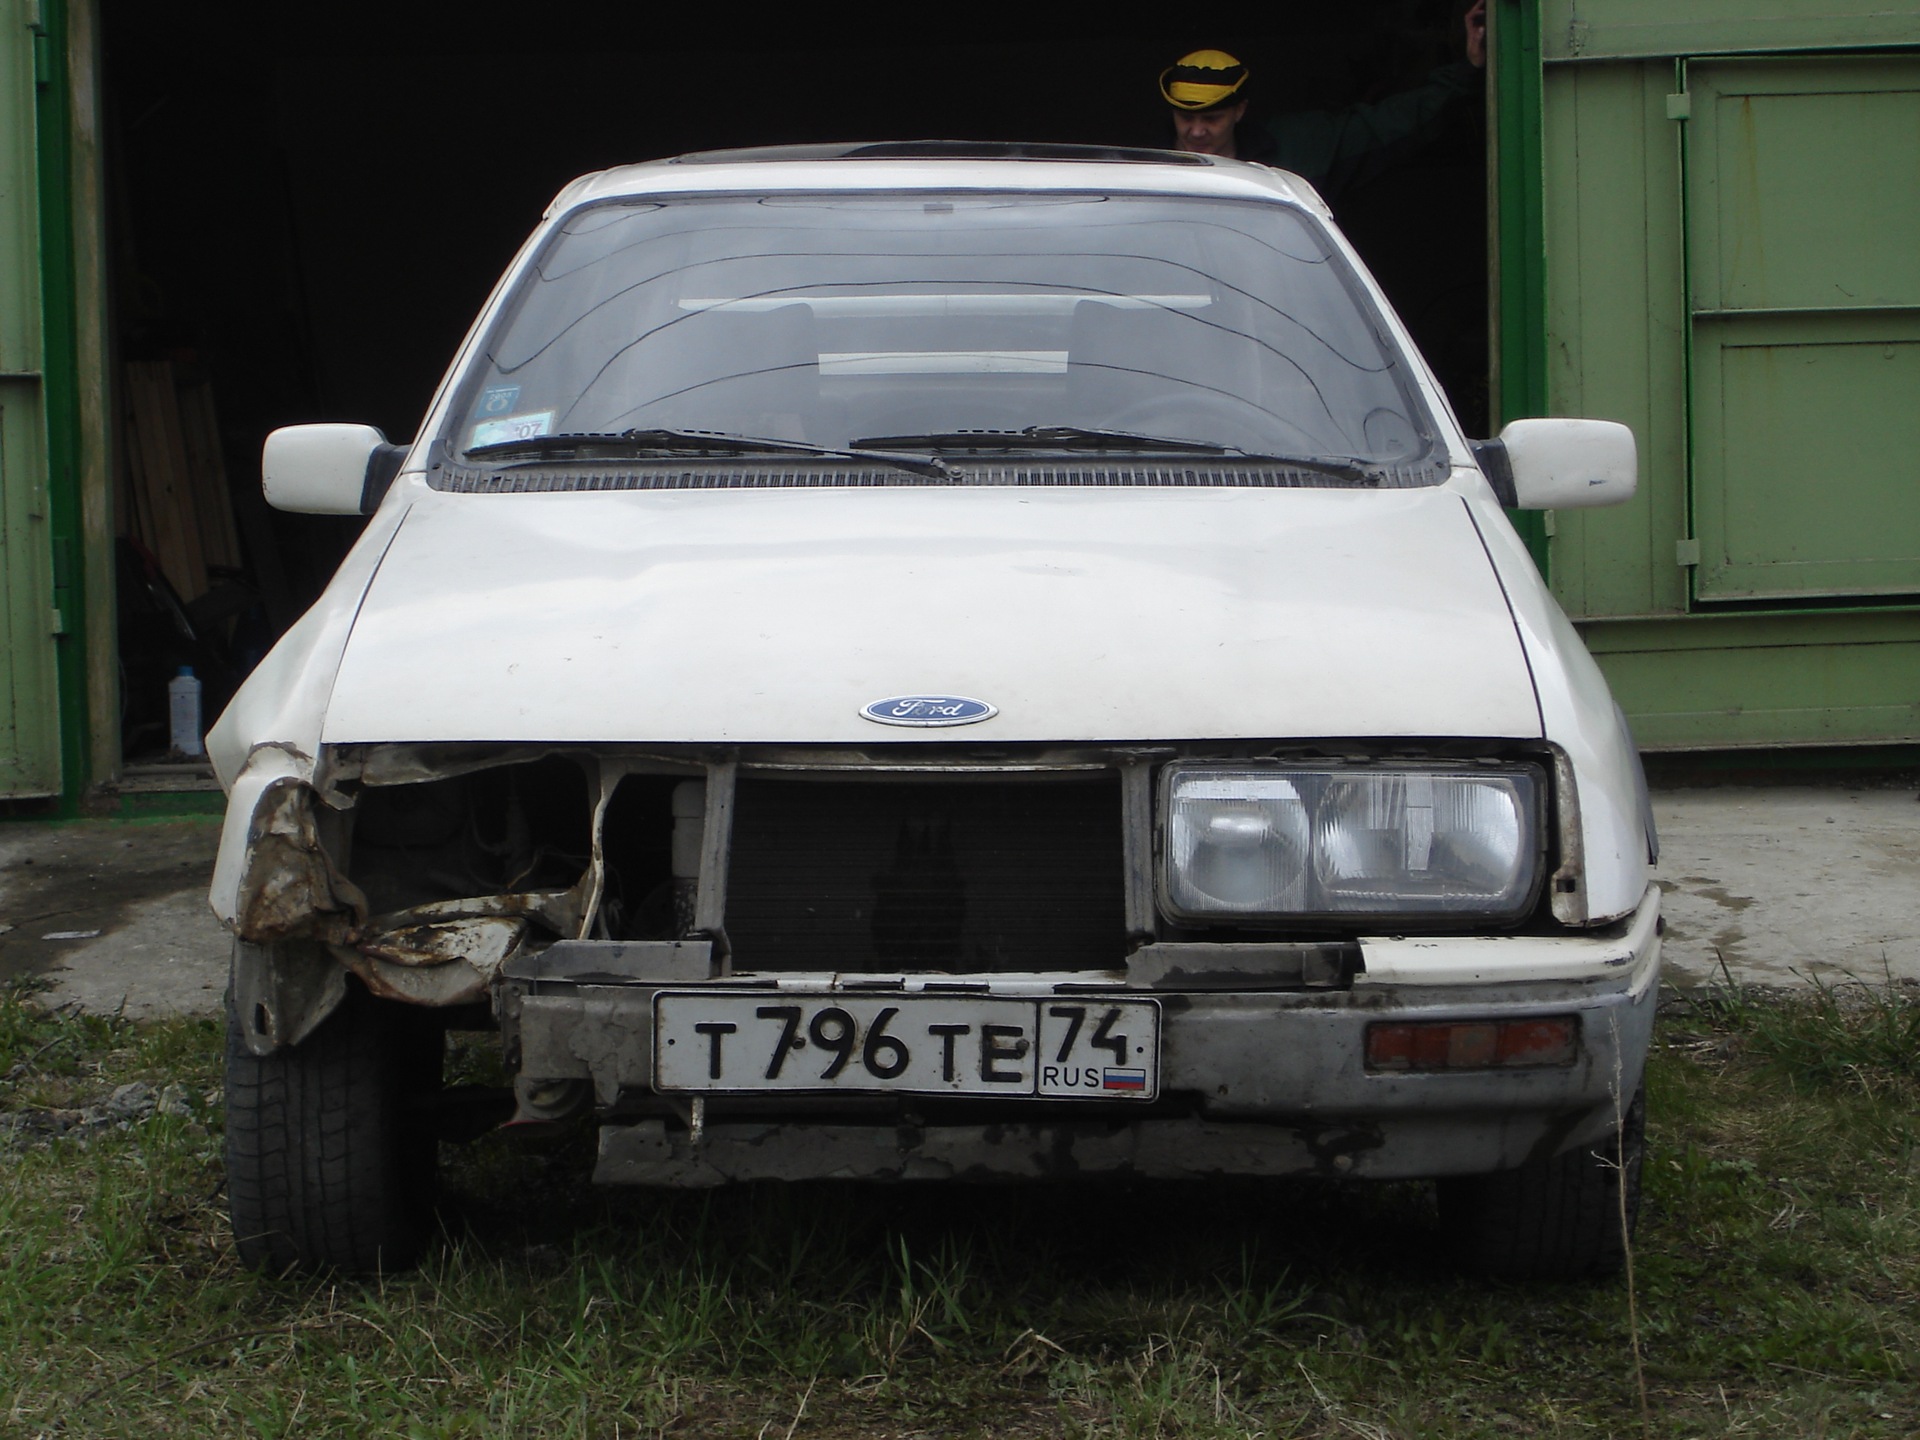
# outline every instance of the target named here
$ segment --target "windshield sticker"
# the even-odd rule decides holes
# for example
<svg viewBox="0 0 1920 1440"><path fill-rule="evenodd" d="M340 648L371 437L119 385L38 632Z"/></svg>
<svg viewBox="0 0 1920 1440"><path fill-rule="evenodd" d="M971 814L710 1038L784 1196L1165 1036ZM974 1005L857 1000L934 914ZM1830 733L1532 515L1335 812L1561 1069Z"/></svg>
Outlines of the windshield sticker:
<svg viewBox="0 0 1920 1440"><path fill-rule="evenodd" d="M478 448L487 445L544 436L551 432L555 412L550 410L511 416L497 420L484 421L474 426L468 448Z"/></svg>
<svg viewBox="0 0 1920 1440"><path fill-rule="evenodd" d="M521 393L520 385L507 385L488 388L484 391L476 408L476 414L483 416L501 416L510 415Z"/></svg>

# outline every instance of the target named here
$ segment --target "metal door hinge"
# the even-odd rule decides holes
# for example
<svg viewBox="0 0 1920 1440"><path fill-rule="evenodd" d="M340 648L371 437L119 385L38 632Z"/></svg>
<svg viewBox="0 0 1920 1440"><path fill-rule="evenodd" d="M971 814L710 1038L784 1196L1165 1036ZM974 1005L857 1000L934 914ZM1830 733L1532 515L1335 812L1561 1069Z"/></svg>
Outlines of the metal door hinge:
<svg viewBox="0 0 1920 1440"><path fill-rule="evenodd" d="M1668 119L1677 121L1689 119L1691 115L1691 92L1684 92L1669 94L1665 97L1666 103L1666 115Z"/></svg>
<svg viewBox="0 0 1920 1440"><path fill-rule="evenodd" d="M50 633L55 636L62 636L66 634L66 629L63 610L57 607L50 610Z"/></svg>
<svg viewBox="0 0 1920 1440"><path fill-rule="evenodd" d="M1675 547L1676 565L1683 567L1697 566L1700 562L1700 541L1696 538L1678 540Z"/></svg>
<svg viewBox="0 0 1920 1440"><path fill-rule="evenodd" d="M43 0L32 0L28 7L27 28L30 34L36 88L47 89L54 81L54 58Z"/></svg>

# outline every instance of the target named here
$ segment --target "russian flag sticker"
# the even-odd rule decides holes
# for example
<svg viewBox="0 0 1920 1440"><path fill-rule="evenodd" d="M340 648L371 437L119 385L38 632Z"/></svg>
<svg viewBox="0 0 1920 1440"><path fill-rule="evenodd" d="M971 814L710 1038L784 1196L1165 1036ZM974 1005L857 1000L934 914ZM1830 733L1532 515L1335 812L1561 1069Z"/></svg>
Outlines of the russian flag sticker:
<svg viewBox="0 0 1920 1440"><path fill-rule="evenodd" d="M1102 1067L1102 1089L1106 1091L1145 1092L1147 1076L1144 1068Z"/></svg>

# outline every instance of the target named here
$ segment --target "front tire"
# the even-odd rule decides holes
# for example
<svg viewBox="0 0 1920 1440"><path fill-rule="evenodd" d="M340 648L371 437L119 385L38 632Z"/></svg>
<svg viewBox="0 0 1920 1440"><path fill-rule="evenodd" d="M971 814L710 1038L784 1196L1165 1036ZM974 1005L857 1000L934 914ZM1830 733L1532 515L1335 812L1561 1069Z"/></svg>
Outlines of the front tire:
<svg viewBox="0 0 1920 1440"><path fill-rule="evenodd" d="M1622 1270L1638 1212L1644 1148L1645 1097L1643 1088L1631 1102L1618 1133L1550 1158L1492 1174L1445 1178L1437 1184L1441 1225L1466 1264L1485 1273L1519 1279L1574 1279L1611 1275ZM1623 1225L1622 1186L1626 1195Z"/></svg>
<svg viewBox="0 0 1920 1440"><path fill-rule="evenodd" d="M445 1033L433 1012L374 998L353 981L346 1001L303 1043L260 1057L247 1050L229 1014L226 1059L228 1201L238 1254L248 1268L273 1270L395 1271L415 1265L431 1232L433 1189L438 1159L429 1106L440 1082Z"/></svg>

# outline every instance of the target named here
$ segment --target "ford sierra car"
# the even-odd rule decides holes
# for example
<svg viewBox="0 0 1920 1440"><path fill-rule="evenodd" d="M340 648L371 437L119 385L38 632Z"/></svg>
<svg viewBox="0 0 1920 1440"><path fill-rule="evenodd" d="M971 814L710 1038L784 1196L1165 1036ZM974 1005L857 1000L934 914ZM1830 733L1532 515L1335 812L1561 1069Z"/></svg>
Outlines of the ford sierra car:
<svg viewBox="0 0 1920 1440"><path fill-rule="evenodd" d="M1600 1273L1620 1263L1639 1179L1644 1069L1661 951L1651 823L1627 725L1505 512L1614 503L1635 489L1633 436L1609 421L1535 418L1471 440L1375 283L1308 184L1269 167L1174 153L922 142L698 154L587 175L562 191L486 303L410 444L354 423L291 426L266 442L265 492L283 510L368 517L328 589L253 673L208 738L229 801L211 902L234 936L227 1070L229 1199L241 1257L253 1265L363 1269L411 1264L429 1236L438 1143L482 1127L596 1127L598 1181L659 1187L809 1179L963 1182L1286 1176L1437 1181L1441 1222L1468 1264L1522 1276ZM451 1031L496 1041L506 1082L485 1093L442 1084Z"/></svg>

